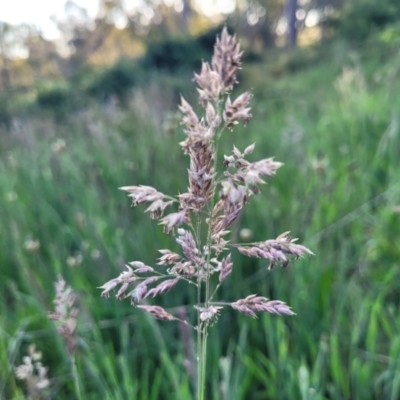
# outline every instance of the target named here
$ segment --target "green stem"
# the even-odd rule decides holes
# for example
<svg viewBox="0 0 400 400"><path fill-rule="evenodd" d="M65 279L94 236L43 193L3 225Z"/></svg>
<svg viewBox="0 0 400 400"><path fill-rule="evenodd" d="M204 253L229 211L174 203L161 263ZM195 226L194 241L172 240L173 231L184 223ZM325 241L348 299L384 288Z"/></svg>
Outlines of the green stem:
<svg viewBox="0 0 400 400"><path fill-rule="evenodd" d="M211 242L213 219L213 214L212 216L215 200L215 181L213 177L213 192L211 200L211 205L209 210L207 240L206 244L207 248L206 273L206 277L205 284L206 288L205 292L205 308L208 309L210 302L210 274L211 246ZM200 390L198 393L198 400L205 400L206 372L207 350L208 324L206 321L203 326L199 331L202 336L201 345L201 357L200 362L201 368L200 377L198 376L200 380ZM219 140L223 131L223 129L217 133L215 142L214 157L213 170L215 175L216 170ZM200 300L198 297L198 305L200 308ZM200 313L198 308L198 322ZM220 113L219 106L218 104L218 113Z"/></svg>
<svg viewBox="0 0 400 400"><path fill-rule="evenodd" d="M202 393L202 365L203 361L202 346L202 330L199 324L198 324L197 337L197 400L203 400ZM200 313L198 309L198 323L199 323L200 319L199 317Z"/></svg>
<svg viewBox="0 0 400 400"><path fill-rule="evenodd" d="M199 308L201 303L201 272L200 265L198 265L197 284L197 338L197 400L202 400L202 358L202 333L200 316L200 312ZM201 247L201 217L199 211L197 214L196 236L197 242L197 248L200 249Z"/></svg>
<svg viewBox="0 0 400 400"><path fill-rule="evenodd" d="M208 254L207 253L206 270L206 291L205 302L205 306L207 309L209 305L210 293L210 268L209 268L211 256L211 243L212 229L211 229L213 222L213 214L212 216L215 200L215 183L214 178L212 183L213 187L213 194L211 200L211 204L208 218L209 222L208 221L207 245L206 243ZM214 153L214 157L213 170L215 175L216 170L219 140L222 134L223 130L220 130L216 136ZM219 111L219 107L218 105L218 113ZM207 325L206 327L205 327L207 332Z"/></svg>
<svg viewBox="0 0 400 400"><path fill-rule="evenodd" d="M71 355L71 359L72 371L73 378L75 387L76 395L78 399L78 400L82 400L82 399L79 382L77 370L76 366L75 355Z"/></svg>
<svg viewBox="0 0 400 400"><path fill-rule="evenodd" d="M194 282L189 279L179 275L169 274L164 274L157 271L153 271L153 272L161 277L166 278L170 278L176 279L183 280L193 285L198 286L196 282ZM144 280L148 278L149 277L137 277L138 280Z"/></svg>
<svg viewBox="0 0 400 400"><path fill-rule="evenodd" d="M209 305L212 300L214 296L220 287L221 286L221 282L219 282L216 286L212 294L209 299Z"/></svg>
<svg viewBox="0 0 400 400"><path fill-rule="evenodd" d="M225 302L214 302L210 303L211 305L216 306L231 306L232 304L233 303Z"/></svg>
<svg viewBox="0 0 400 400"><path fill-rule="evenodd" d="M197 327L194 326L185 320L178 318L174 318L174 320L179 322L195 330L197 330Z"/></svg>
<svg viewBox="0 0 400 400"><path fill-rule="evenodd" d="M206 371L207 349L207 339L208 333L207 335L208 324L206 323L205 322L202 331L202 353L201 362L202 366L201 375L201 388L199 400L203 400L205 399L206 375Z"/></svg>
<svg viewBox="0 0 400 400"><path fill-rule="evenodd" d="M197 370L197 400L205 400L206 374L207 346L208 323L200 321L200 309L202 308L201 297L202 280L201 273L201 265L198 266L197 287ZM204 304L205 308L209 308L210 296L210 271L211 247L211 242L213 218L212 217L215 199L215 190L216 186L215 181L215 177L213 177L212 185L213 189L211 200L211 205L208 214L208 228L206 244L207 250L206 270L205 289L205 300ZM218 150L218 142L224 129L220 129L216 135L216 139L214 142L214 154L213 171L215 176L216 171ZM201 222L200 211L197 214L197 247L200 251L202 249L201 240ZM220 102L216 102L217 114L221 114Z"/></svg>

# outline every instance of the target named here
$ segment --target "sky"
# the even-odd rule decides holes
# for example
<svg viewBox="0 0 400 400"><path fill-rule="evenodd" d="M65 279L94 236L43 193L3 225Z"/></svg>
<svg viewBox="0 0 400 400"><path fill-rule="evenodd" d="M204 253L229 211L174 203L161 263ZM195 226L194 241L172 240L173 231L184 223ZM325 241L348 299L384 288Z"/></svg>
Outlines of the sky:
<svg viewBox="0 0 400 400"><path fill-rule="evenodd" d="M66 0L0 0L0 20L15 25L23 23L31 24L39 27L44 37L50 40L59 38L59 33L55 24L51 18L55 16L57 19L62 19L64 7ZM195 3L205 15L210 16L216 12L228 13L233 11L235 4L235 0L195 0ZM74 0L76 4L86 9L90 18L95 18L99 9L99 0ZM130 10L140 7L141 0L123 0L124 5ZM171 6L175 5L175 9L179 9L182 0L164 0L165 4Z"/></svg>
<svg viewBox="0 0 400 400"><path fill-rule="evenodd" d="M58 37L58 32L55 24L51 21L51 17L54 16L61 18L64 10L65 0L0 0L0 20L15 25L25 23L32 24L39 27L46 39L54 39ZM98 0L77 0L76 3L80 6L86 8L90 17L94 17L97 15L99 2Z"/></svg>

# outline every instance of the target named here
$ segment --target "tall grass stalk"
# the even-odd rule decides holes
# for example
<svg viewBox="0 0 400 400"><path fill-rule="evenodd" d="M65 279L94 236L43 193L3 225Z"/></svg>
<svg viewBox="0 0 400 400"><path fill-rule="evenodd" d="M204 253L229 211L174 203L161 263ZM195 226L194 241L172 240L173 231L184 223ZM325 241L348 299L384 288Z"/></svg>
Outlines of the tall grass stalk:
<svg viewBox="0 0 400 400"><path fill-rule="evenodd" d="M179 144L190 159L188 192L171 197L149 186L127 186L120 188L129 193L134 205L150 203L146 211L163 226L166 234L174 234L183 254L179 254L167 249L159 250L161 254L156 264L170 267L164 272L160 272L140 261L134 261L126 264L127 270L101 286L103 296L107 298L113 289L120 285L116 295L118 299L129 297L133 306L148 312L159 320L178 321L192 327L197 333L197 400L203 400L208 397L206 387L207 341L209 328L215 323L223 307L230 307L255 319L257 311L281 315L293 315L291 308L281 301L268 299L254 294L233 302L214 302L213 298L222 283L232 272L233 264L230 251L235 249L247 256L267 259L271 269L276 265L287 266L291 259L296 259L306 254L313 254L306 247L296 244L287 231L276 239L244 244L232 244L228 238L229 230L240 214L252 195L260 194L259 185L265 183L263 177L273 176L282 164L271 158L251 162L246 159L254 150L255 144L247 146L243 152L234 146L232 154L224 156L222 173L218 168L218 144L223 132L232 130L241 121L247 124L251 118L250 107L251 93L246 91L231 102L230 93L235 84L242 54L238 41L224 28L216 43L211 64L203 62L200 74L194 74L194 81L198 84L199 102L204 110L204 116L199 118L189 103L182 97L179 108L183 115L182 123L187 138ZM190 322L171 314L161 307L145 304L147 299L172 290L181 281L197 288L197 323L194 327ZM175 206L177 210L164 216L165 210ZM130 285L135 285L129 292Z"/></svg>
<svg viewBox="0 0 400 400"><path fill-rule="evenodd" d="M82 400L81 390L80 388L79 377L76 365L76 358L74 353L70 358L71 360L71 364L73 377L76 395L78 400Z"/></svg>
<svg viewBox="0 0 400 400"><path fill-rule="evenodd" d="M76 364L76 358L77 328L77 319L78 309L74 307L75 305L76 297L70 286L66 286L66 283L60 275L56 283L55 282L56 296L54 301L55 307L55 311L49 314L49 318L55 321L58 333L64 340L70 361L76 396L78 400L82 399L78 374Z"/></svg>

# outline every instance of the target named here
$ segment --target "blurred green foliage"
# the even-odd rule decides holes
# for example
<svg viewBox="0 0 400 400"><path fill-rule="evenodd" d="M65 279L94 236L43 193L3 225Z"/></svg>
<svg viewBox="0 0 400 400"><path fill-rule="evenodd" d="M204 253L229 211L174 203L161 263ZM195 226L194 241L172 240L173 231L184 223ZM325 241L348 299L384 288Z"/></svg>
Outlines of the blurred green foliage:
<svg viewBox="0 0 400 400"><path fill-rule="evenodd" d="M173 39L166 39L164 42L156 43L150 46L143 60L143 68L153 68L168 72L173 72L181 69L194 68L198 67L198 61L201 60L206 53L198 41L193 40Z"/></svg>
<svg viewBox="0 0 400 400"><path fill-rule="evenodd" d="M199 70L201 66L200 61L211 58L216 35L222 30L219 26L197 37L175 37L149 43L147 51L143 57L137 60L122 59L111 66L103 68L96 68L86 65L77 70L68 82L62 83L47 83L36 88L36 104L40 109L53 112L56 117L66 114L75 108L92 99L104 102L115 96L120 105L126 106L133 89L150 83L156 75L167 76L170 81L174 82L177 76L182 83L182 76L190 76L193 70ZM10 110L4 105L3 107L0 98L0 122L10 117ZM260 61L260 55L254 52L247 58L251 61ZM176 81L177 84L172 84L178 94L183 86Z"/></svg>
<svg viewBox="0 0 400 400"><path fill-rule="evenodd" d="M234 254L234 270L219 296L229 302L253 293L288 302L298 315L290 319L265 314L255 321L225 309L218 324L210 330L208 370L208 398L218 400L270 400L312 399L397 400L400 396L400 272L399 268L400 250L400 60L391 43L357 48L334 42L328 47L274 57L273 61L245 65L240 75L241 89L254 88L253 119L247 128L240 128L222 137L221 152L229 154L233 143L240 149L256 141L252 160L273 156L285 164L256 197L252 198L239 223L232 230L236 237L243 228L250 229L254 240L266 240L289 230L317 255L297 262L287 269L268 270L265 262ZM88 71L77 80L75 94L63 86L42 87L33 101L37 107L18 115L5 97L0 103L15 123L8 130L1 126L0 177L2 204L0 211L0 261L2 268L0 314L0 398L24 398L25 386L15 379L13 369L20 364L29 343L35 343L51 376L51 398L74 399L74 389L66 350L46 314L53 308L54 282L60 272L79 296L78 371L85 399L191 399L191 380L187 373L184 337L178 325L158 322L131 307L128 302L101 298L97 287L121 273L126 261L140 260L154 266L158 248L177 250L177 244L138 208L131 209L128 198L116 188L125 185L148 184L168 194L183 193L187 184L187 159L177 146L184 136L172 117L168 132L163 132L164 112L175 108L176 104L157 109L167 82L190 99L194 91L189 81L179 83L178 77L162 73L136 81L125 63L91 77ZM177 305L193 304L196 294L179 285L169 294L160 296L156 302L174 313ZM108 110L99 102L87 102L91 95L102 99L111 93L125 100L125 109ZM143 96L133 102L124 87L139 88ZM49 118L48 108L62 112L63 120ZM189 318L194 318L192 307L186 307Z"/></svg>
<svg viewBox="0 0 400 400"><path fill-rule="evenodd" d="M77 92L70 86L63 83L59 84L52 84L39 86L36 97L36 102L39 108L47 112L51 112L56 118L62 118L66 116L80 105Z"/></svg>
<svg viewBox="0 0 400 400"><path fill-rule="evenodd" d="M199 60L208 60L211 58L215 42L216 35L221 32L222 26L218 26L197 37L188 36L184 37L169 38L149 44L146 54L140 62L140 66L146 70L153 69L160 71L172 73L178 73L182 71L193 70L198 70L200 65Z"/></svg>
<svg viewBox="0 0 400 400"><path fill-rule="evenodd" d="M354 0L346 3L343 10L339 15L336 21L339 34L348 40L357 42L364 41L370 36L375 34L387 26L400 21L400 2L396 0L382 0L378 1L372 0Z"/></svg>
<svg viewBox="0 0 400 400"><path fill-rule="evenodd" d="M388 26L380 33L380 37L383 42L390 45L399 47L400 45L400 20L399 22L392 24Z"/></svg>
<svg viewBox="0 0 400 400"><path fill-rule="evenodd" d="M8 94L6 93L0 93L0 127L7 128L9 128L11 123L11 116L8 98Z"/></svg>
<svg viewBox="0 0 400 400"><path fill-rule="evenodd" d="M144 72L131 61L127 60L122 60L108 68L100 74L95 75L94 79L92 79L85 89L87 94L99 100L106 100L111 96L116 96L122 104L125 104L134 86L143 80Z"/></svg>

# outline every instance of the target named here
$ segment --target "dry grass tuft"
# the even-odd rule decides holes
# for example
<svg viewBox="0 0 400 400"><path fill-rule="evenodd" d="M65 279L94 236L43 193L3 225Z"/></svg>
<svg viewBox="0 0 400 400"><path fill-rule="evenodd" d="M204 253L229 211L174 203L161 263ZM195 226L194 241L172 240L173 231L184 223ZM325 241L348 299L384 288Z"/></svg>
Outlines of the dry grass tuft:
<svg viewBox="0 0 400 400"><path fill-rule="evenodd" d="M47 398L46 391L50 384L50 382L47 376L47 368L43 366L42 361L41 363L42 354L36 350L35 344L28 347L28 355L23 358L23 363L14 369L17 379L25 381L29 398L35 400Z"/></svg>
<svg viewBox="0 0 400 400"><path fill-rule="evenodd" d="M63 278L60 276L55 284L56 292L56 297L54 301L56 311L49 313L49 318L55 321L57 326L57 331L64 340L69 354L73 355L75 351L77 339L76 331L77 329L77 321L78 309L74 307L76 297L71 288L67 286Z"/></svg>

